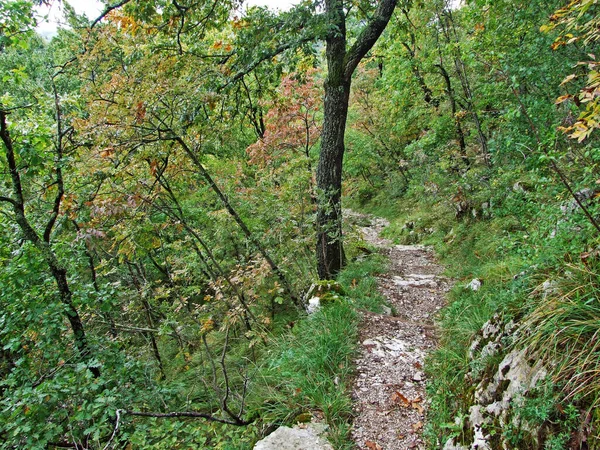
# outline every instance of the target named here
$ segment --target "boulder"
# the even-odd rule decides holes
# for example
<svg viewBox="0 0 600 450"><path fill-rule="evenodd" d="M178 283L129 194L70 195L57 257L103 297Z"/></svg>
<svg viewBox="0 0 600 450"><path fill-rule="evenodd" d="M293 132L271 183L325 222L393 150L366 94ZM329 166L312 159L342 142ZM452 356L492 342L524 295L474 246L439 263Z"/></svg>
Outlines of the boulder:
<svg viewBox="0 0 600 450"><path fill-rule="evenodd" d="M327 429L327 425L316 423L309 423L311 424L298 425L292 428L288 427L281 427L264 439L256 443L254 450L333 450L333 448L324 436Z"/></svg>

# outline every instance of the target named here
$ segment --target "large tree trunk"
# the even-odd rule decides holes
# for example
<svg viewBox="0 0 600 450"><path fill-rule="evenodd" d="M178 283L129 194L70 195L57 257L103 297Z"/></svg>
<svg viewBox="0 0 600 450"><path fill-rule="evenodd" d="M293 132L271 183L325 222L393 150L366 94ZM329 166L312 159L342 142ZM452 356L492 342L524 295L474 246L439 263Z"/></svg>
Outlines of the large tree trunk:
<svg viewBox="0 0 600 450"><path fill-rule="evenodd" d="M342 236L341 194L342 178L342 162L345 149L344 139L349 100L351 77L345 77L346 40L345 19L342 0L327 0L326 6L331 26L336 28L336 32L329 34L326 43L326 52L328 72L325 83L324 120L321 141L321 151L316 174L318 203L317 214L317 264L318 274L321 279L333 279L345 263Z"/></svg>
<svg viewBox="0 0 600 450"><path fill-rule="evenodd" d="M342 188L342 165L345 148L344 139L352 75L360 61L373 46L387 25L396 5L396 0L380 0L373 17L364 28L351 48L346 49L346 34L344 5L342 0L325 0L325 6L331 31L326 40L326 50L328 73L325 84L324 117L320 155L317 170L317 195L318 199L317 212L317 266L318 274L321 279L333 279L345 264L342 235L341 192Z"/></svg>
<svg viewBox="0 0 600 450"><path fill-rule="evenodd" d="M318 201L317 224L318 241L317 246L317 252L318 274L321 279L331 279L335 277L345 263L342 235L341 189L342 183L342 164L344 152L344 138L349 99L350 80L333 80L329 78L325 85L325 101L324 105L325 117L322 135L321 153L317 170Z"/></svg>

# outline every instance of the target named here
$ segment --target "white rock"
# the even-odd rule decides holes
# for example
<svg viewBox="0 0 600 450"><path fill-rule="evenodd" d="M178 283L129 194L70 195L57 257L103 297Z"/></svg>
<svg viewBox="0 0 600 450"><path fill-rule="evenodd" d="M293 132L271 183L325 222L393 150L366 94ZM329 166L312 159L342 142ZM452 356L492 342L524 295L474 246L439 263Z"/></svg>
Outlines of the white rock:
<svg viewBox="0 0 600 450"><path fill-rule="evenodd" d="M321 305L320 304L320 298L315 296L315 297L310 298L308 302L307 309L308 314L312 314L319 310Z"/></svg>
<svg viewBox="0 0 600 450"><path fill-rule="evenodd" d="M472 425L474 434L471 449L484 450L491 450L489 443L489 436L485 435L483 431L483 427L488 421L484 417L481 411L481 406L477 405L473 405L469 410L470 414L469 418Z"/></svg>
<svg viewBox="0 0 600 450"><path fill-rule="evenodd" d="M454 439L455 438L450 438L445 444L443 448L443 450L468 450L468 447L467 447L460 445L455 444Z"/></svg>
<svg viewBox="0 0 600 450"><path fill-rule="evenodd" d="M382 310L382 314L388 316L392 316L392 309L390 307L386 306L382 306L381 308Z"/></svg>
<svg viewBox="0 0 600 450"><path fill-rule="evenodd" d="M437 282L435 280L435 276L409 275L404 277L394 276L393 279L394 284L402 288L407 287L420 287L424 286L433 288L437 286Z"/></svg>
<svg viewBox="0 0 600 450"><path fill-rule="evenodd" d="M394 248L399 251L417 251L426 250L427 248L426 246L420 245L396 245Z"/></svg>
<svg viewBox="0 0 600 450"><path fill-rule="evenodd" d="M473 279L472 281L465 286L468 289L470 289L474 291L478 291L481 288L482 284L481 280L477 279Z"/></svg>
<svg viewBox="0 0 600 450"><path fill-rule="evenodd" d="M496 314L492 319L486 322L482 327L482 335L484 339L489 339L497 336L502 331L499 324L500 320Z"/></svg>
<svg viewBox="0 0 600 450"><path fill-rule="evenodd" d="M396 351L398 352L403 351L405 350L407 346L405 342L404 342L400 340L394 339L385 343L384 346L388 349L392 351Z"/></svg>
<svg viewBox="0 0 600 450"><path fill-rule="evenodd" d="M285 427L281 427L255 445L254 450L333 450L333 448L323 436L327 426L320 424L309 424L307 425L297 426L293 428Z"/></svg>
<svg viewBox="0 0 600 450"><path fill-rule="evenodd" d="M547 296L557 292L558 288L557 287L557 282L552 280L547 279L549 280L545 280L541 287L544 298L548 297Z"/></svg>

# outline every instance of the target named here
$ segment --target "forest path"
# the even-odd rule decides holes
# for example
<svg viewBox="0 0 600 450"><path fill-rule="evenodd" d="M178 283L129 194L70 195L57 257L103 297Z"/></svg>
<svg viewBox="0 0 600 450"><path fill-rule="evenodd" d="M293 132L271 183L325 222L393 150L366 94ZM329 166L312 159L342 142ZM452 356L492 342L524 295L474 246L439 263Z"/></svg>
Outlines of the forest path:
<svg viewBox="0 0 600 450"><path fill-rule="evenodd" d="M384 219L370 218L371 224L361 229L365 241L379 248L381 252L388 255L390 260L388 272L378 277L379 290L385 297L395 315L385 315L363 312L360 336L360 353L355 361L357 373L352 390L355 416L352 431L352 437L358 448L368 450L390 450L425 449L422 436L427 406L425 391L426 376L423 371L424 358L436 345L436 334L433 319L445 303L445 296L450 286L450 281L440 275L443 269L435 260L432 249L422 246L410 246L396 245L380 236L381 232L389 223Z"/></svg>

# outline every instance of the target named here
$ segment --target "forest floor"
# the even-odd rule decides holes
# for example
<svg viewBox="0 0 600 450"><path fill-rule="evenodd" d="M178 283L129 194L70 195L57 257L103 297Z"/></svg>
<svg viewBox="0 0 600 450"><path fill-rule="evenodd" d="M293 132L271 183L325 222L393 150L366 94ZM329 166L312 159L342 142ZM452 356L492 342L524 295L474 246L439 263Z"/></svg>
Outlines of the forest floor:
<svg viewBox="0 0 600 450"><path fill-rule="evenodd" d="M365 240L390 258L388 273L378 276L378 286L391 310L381 315L362 311L359 354L355 362L357 370L352 392L355 416L352 431L352 437L358 448L367 450L424 449L425 445L422 437L427 407L427 399L425 393L426 376L423 370L424 359L437 345L436 329L434 323L435 314L444 306L446 294L450 287L450 281L439 274L444 270L436 262L432 249L421 246L395 245L390 241L381 237L381 232L389 224L384 219L372 218L370 226L361 228Z"/></svg>

